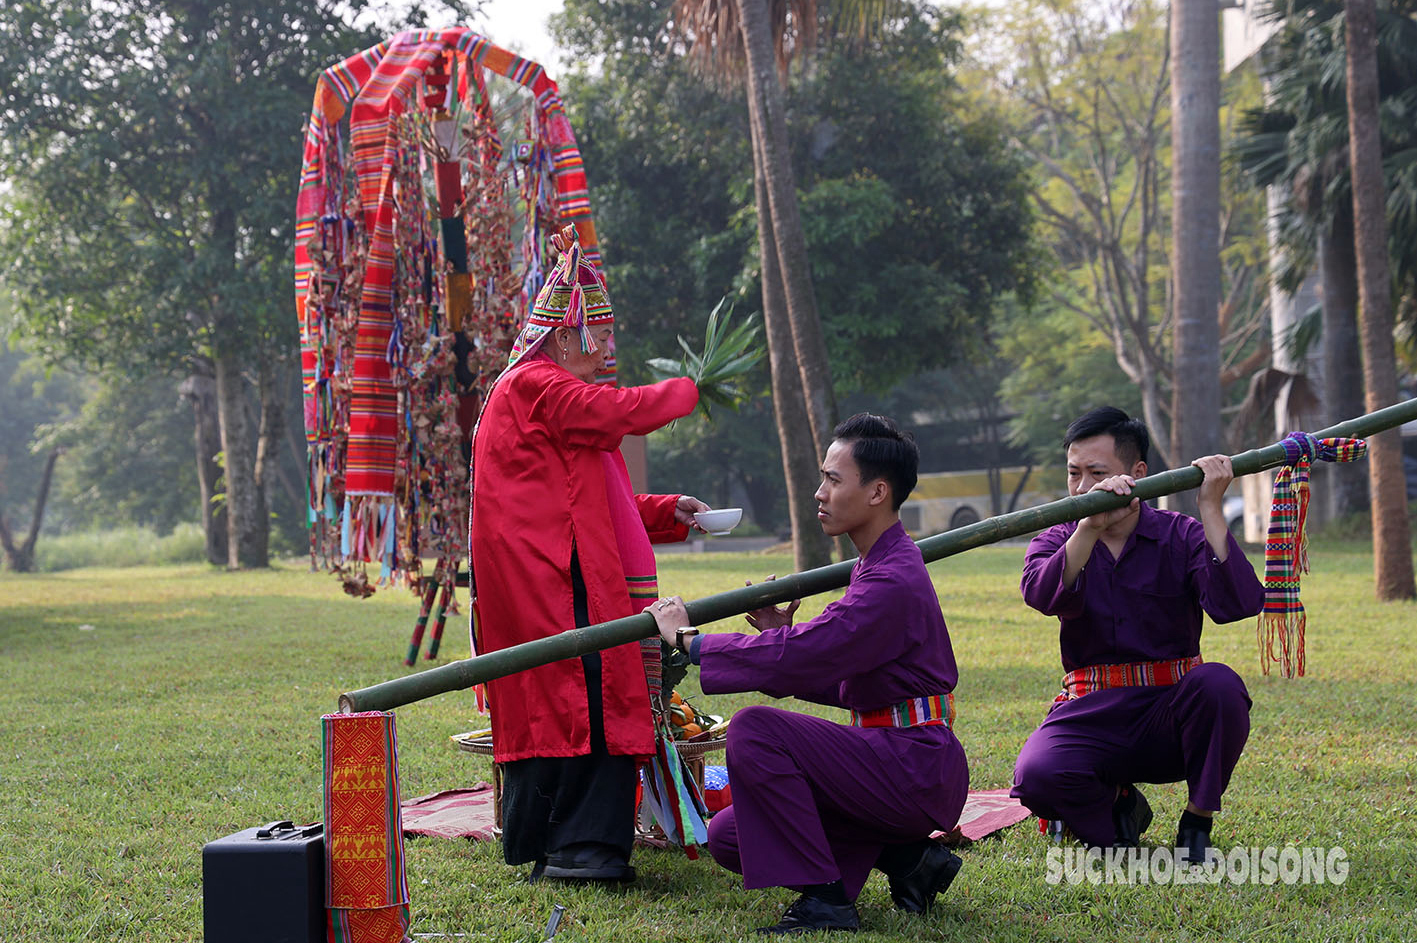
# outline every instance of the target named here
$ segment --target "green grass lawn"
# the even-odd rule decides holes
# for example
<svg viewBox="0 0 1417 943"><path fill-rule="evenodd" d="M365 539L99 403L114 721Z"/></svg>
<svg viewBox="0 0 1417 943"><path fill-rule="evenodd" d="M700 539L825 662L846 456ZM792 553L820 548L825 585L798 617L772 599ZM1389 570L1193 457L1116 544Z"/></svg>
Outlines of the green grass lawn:
<svg viewBox="0 0 1417 943"><path fill-rule="evenodd" d="M0 575L0 710L6 719L0 764L0 941L196 940L202 935L201 846L209 840L276 818L315 822L321 816L319 715L334 709L338 693L399 675L417 603L401 589L358 602L342 594L334 578L291 564L260 573L228 574L199 566L77 570L42 576ZM893 912L883 879L875 875L859 899L864 940L1417 940L1417 747L1415 605L1372 602L1370 553L1352 544L1318 544L1303 594L1309 612L1308 677L1293 680L1260 675L1253 622L1207 630L1204 654L1238 669L1254 697L1251 736L1215 830L1220 846L1343 846L1351 868L1344 885L1052 886L1045 882L1047 844L1031 820L964 850L965 869L931 916L911 919ZM406 843L415 936L539 942L553 904L567 906L558 940L688 941L750 939L754 927L774 921L792 895L784 890L744 892L730 872L672 852L636 851L639 883L623 891L527 884L491 844L418 838ZM974 788L1005 787L1019 746L1040 719L1061 675L1054 624L1023 607L1016 589L1023 548L990 546L931 566L960 664L957 731L969 754ZM484 725L468 696L457 692L399 709L401 790L407 798L490 778L489 761L455 750L448 736ZM781 556L694 554L664 558L660 586L691 598L725 590L791 565ZM1182 784L1147 789L1157 817L1148 839L1169 846L1185 797ZM446 660L468 655L465 624L451 620L443 650ZM743 695L706 700L716 714L764 699ZM821 610L821 598L804 603L804 615ZM793 701L785 707L834 713ZM680 690L697 694L693 674Z"/></svg>

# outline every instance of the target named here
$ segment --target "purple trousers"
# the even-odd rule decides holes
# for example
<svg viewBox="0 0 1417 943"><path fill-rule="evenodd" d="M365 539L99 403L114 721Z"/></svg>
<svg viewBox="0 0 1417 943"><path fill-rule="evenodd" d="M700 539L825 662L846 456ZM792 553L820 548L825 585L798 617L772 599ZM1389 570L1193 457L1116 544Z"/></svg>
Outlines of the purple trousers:
<svg viewBox="0 0 1417 943"><path fill-rule="evenodd" d="M1041 818L1061 820L1084 844L1106 847L1116 842L1111 812L1118 785L1140 782L1153 783L1188 782L1190 801L1201 810L1219 811L1222 796L1248 737L1250 699L1241 677L1222 663L1203 663L1185 674L1176 685L1105 689L1054 705L1041 726L1028 738L1017 760L1011 794Z"/></svg>
<svg viewBox="0 0 1417 943"><path fill-rule="evenodd" d="M968 790L967 760L957 738L940 726L909 731L851 728L808 715L755 705L736 712L728 731L727 758L733 803L709 822L708 849L718 864L743 875L745 888L798 887L841 880L848 899L856 899L881 851L888 845L913 842L956 824Z"/></svg>

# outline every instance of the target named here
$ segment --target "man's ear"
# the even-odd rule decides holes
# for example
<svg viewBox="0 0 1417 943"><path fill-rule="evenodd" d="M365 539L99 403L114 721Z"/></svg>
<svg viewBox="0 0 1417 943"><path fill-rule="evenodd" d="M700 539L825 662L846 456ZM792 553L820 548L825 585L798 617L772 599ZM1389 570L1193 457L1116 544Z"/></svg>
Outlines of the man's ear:
<svg viewBox="0 0 1417 943"><path fill-rule="evenodd" d="M890 499L890 487L884 476L876 479L872 483L872 490L868 500L868 505L875 506L884 503L889 503Z"/></svg>
<svg viewBox="0 0 1417 943"><path fill-rule="evenodd" d="M1133 469L1128 473L1134 478L1141 478L1146 476L1148 469L1147 464L1144 460L1139 460L1134 464Z"/></svg>

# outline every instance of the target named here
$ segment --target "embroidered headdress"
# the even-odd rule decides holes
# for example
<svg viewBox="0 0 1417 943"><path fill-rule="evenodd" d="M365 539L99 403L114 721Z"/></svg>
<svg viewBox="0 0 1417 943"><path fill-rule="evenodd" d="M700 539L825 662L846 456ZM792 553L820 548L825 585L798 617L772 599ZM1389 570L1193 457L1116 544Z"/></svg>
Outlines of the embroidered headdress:
<svg viewBox="0 0 1417 943"><path fill-rule="evenodd" d="M591 333L593 326L613 323L614 317L604 280L597 269L584 257L575 226L571 223L550 239L560 255L549 277L538 293L532 306L527 322L515 341L508 362L509 368L536 351L547 336L558 327L576 328L580 334L582 352L588 353L598 350Z"/></svg>

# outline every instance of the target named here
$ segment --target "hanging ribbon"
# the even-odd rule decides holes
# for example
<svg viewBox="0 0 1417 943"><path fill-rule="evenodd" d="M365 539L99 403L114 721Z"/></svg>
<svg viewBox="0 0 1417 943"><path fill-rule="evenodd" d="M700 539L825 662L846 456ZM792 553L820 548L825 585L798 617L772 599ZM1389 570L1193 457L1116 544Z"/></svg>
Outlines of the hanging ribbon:
<svg viewBox="0 0 1417 943"><path fill-rule="evenodd" d="M1268 675L1271 662L1281 663L1285 677L1303 676L1305 672L1304 641L1306 618L1299 594L1301 574L1308 572L1306 519L1310 491L1309 472L1312 461L1349 462L1364 458L1367 443L1361 439L1333 438L1320 440L1305 432L1292 432L1280 443L1286 452L1285 463L1275 475L1270 522L1265 547L1265 600L1257 626L1262 672ZM1280 654L1274 652L1276 640L1280 647Z"/></svg>

